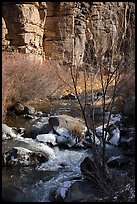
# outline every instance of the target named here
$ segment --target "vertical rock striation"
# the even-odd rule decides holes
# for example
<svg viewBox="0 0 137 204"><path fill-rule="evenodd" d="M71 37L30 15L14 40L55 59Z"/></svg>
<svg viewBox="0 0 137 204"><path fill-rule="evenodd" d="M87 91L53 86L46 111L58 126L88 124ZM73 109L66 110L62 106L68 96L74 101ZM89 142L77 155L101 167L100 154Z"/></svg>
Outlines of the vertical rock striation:
<svg viewBox="0 0 137 204"><path fill-rule="evenodd" d="M79 65L86 64L93 64L101 54L106 59L111 55L113 43L115 57L120 60L124 54L126 61L131 53L131 45L135 35L134 33L135 27L135 4L132 2L25 2L21 3L9 2L3 2L2 9L2 46L3 50L12 51L16 51L26 53L32 53L38 56L43 56L49 59L60 60L67 64L72 63L73 53L75 58L75 64Z"/></svg>

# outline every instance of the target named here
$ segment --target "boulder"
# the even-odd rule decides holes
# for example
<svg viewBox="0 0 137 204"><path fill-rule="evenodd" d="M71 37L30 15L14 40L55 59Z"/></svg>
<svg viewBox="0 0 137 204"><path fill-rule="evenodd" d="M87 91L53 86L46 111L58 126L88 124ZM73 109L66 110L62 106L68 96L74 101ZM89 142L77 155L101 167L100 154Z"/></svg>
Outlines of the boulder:
<svg viewBox="0 0 137 204"><path fill-rule="evenodd" d="M69 132L69 134L73 135L74 139L76 139L77 142L80 142L85 136L87 128L86 127L83 120L66 115L57 115L55 116L50 116L49 118L47 117L42 117L33 125L29 135L30 135L31 138L35 139L38 134L47 134L52 132L56 134L56 135L60 135L57 132L57 128L58 130L59 131L63 131L62 127L64 130Z"/></svg>
<svg viewBox="0 0 137 204"><path fill-rule="evenodd" d="M35 139L37 135L41 133L41 128L34 125L33 125L30 131L29 136L30 138Z"/></svg>
<svg viewBox="0 0 137 204"><path fill-rule="evenodd" d="M25 128L18 128L17 131L17 133L21 134L19 135L24 135L25 133Z"/></svg>
<svg viewBox="0 0 137 204"><path fill-rule="evenodd" d="M35 108L30 105L25 105L24 108L24 114L32 115L35 114L36 111Z"/></svg>
<svg viewBox="0 0 137 204"><path fill-rule="evenodd" d="M74 181L72 182L70 187L69 187L65 197L64 200L64 202L98 202L100 200L101 196L104 196L101 193L101 192L96 184L90 181L86 180L77 180L79 181Z"/></svg>
<svg viewBox="0 0 137 204"><path fill-rule="evenodd" d="M117 146L120 140L120 132L119 128L114 125L109 125L107 129L108 134L109 132L109 138L108 136L107 140L110 144L115 145Z"/></svg>
<svg viewBox="0 0 137 204"><path fill-rule="evenodd" d="M136 156L135 155L135 137L130 137L128 138L122 138L120 142L119 143L118 147L122 148L124 155L132 157Z"/></svg>
<svg viewBox="0 0 137 204"><path fill-rule="evenodd" d="M14 111L16 115L19 115L24 114L24 106L21 102L17 102L14 106L13 109L14 107Z"/></svg>
<svg viewBox="0 0 137 204"><path fill-rule="evenodd" d="M61 99L66 100L76 100L76 95L70 93L66 95L61 97Z"/></svg>
<svg viewBox="0 0 137 204"><path fill-rule="evenodd" d="M86 179L80 179L78 180L64 181L60 187L59 186L55 192L55 200L53 201L60 202L96 202L100 201L103 196L105 196L101 192L96 184ZM84 189L83 187L84 185Z"/></svg>
<svg viewBox="0 0 137 204"><path fill-rule="evenodd" d="M103 136L103 125L101 125L95 128L95 132L98 138L104 137ZM104 124L104 134L106 134L106 125L108 124ZM107 136L108 138L108 134L107 132Z"/></svg>
<svg viewBox="0 0 137 204"><path fill-rule="evenodd" d="M27 115L31 117L31 116L35 114L36 112L35 108L30 105L21 103L22 102L17 102L13 107L13 109L16 115L26 115L27 117Z"/></svg>
<svg viewBox="0 0 137 204"><path fill-rule="evenodd" d="M117 114L119 113L115 114L111 114L110 119L111 122L119 122L123 119L122 118L121 114Z"/></svg>
<svg viewBox="0 0 137 204"><path fill-rule="evenodd" d="M96 127L95 131L97 136L101 141L102 139L102 138L105 134L106 136L106 142L108 142L113 145L117 146L120 140L120 131L118 127L112 123L110 121L110 123L107 128L107 124L104 124L104 135L103 132L103 125L102 125L98 127Z"/></svg>
<svg viewBox="0 0 137 204"><path fill-rule="evenodd" d="M104 179L105 182L109 181L111 179L111 175L110 174L107 166L105 164L105 170L104 172L104 168L101 161L98 159L96 162L93 158L89 157L87 157L81 162L80 167L82 174L91 179L93 182L98 183L99 183L99 181Z"/></svg>
<svg viewBox="0 0 137 204"><path fill-rule="evenodd" d="M84 139L80 140L82 141L84 146L87 147L93 147L92 144L93 143L95 142L95 145L100 145L101 143L101 142L100 138L95 135L94 136L92 132L91 131L90 135L86 135Z"/></svg>
<svg viewBox="0 0 137 204"><path fill-rule="evenodd" d="M51 127L58 126L59 126L59 122L60 124L59 119L58 117L51 116L53 117L50 117L48 121L51 126Z"/></svg>
<svg viewBox="0 0 137 204"><path fill-rule="evenodd" d="M75 137L74 139L72 135L67 129L64 128L54 127L52 131L50 133L44 134L40 134L36 136L36 139L40 142L46 143L48 144L52 144L53 146L57 145L67 147L73 147L76 143Z"/></svg>
<svg viewBox="0 0 137 204"><path fill-rule="evenodd" d="M85 134L87 129L85 125L83 120L76 117L74 117L66 115L58 115L54 116L51 116L49 120L52 118L54 118L54 120L55 120L56 117L56 124L58 123L57 120L59 121L59 128L64 128L66 129L73 134L74 137L79 141L83 140L81 139L85 137ZM53 127L55 123L55 121L53 123Z"/></svg>
<svg viewBox="0 0 137 204"><path fill-rule="evenodd" d="M56 135L53 133L49 133L47 134L40 134L36 136L36 139L40 142L47 143L48 144L52 144L53 146L57 145L56 140Z"/></svg>
<svg viewBox="0 0 137 204"><path fill-rule="evenodd" d="M13 138L9 135L5 133L2 133L2 140L4 141L5 140L9 140Z"/></svg>
<svg viewBox="0 0 137 204"><path fill-rule="evenodd" d="M61 145L65 146L72 147L76 144L76 140L72 135L70 131L65 128L61 128L57 127L54 131L54 132L56 135L56 140L57 144L63 146Z"/></svg>
<svg viewBox="0 0 137 204"><path fill-rule="evenodd" d="M14 138L15 141L18 141L19 144L21 142L22 145L22 141L25 145L26 146L27 144L27 146L30 150L35 152L39 152L44 155L45 155L46 158L53 158L55 155L54 150L51 148L46 144L38 142L38 141L31 138L24 138L20 136L16 136L18 137Z"/></svg>
<svg viewBox="0 0 137 204"><path fill-rule="evenodd" d="M32 151L28 149L21 147L15 147L13 148L8 151L4 153L3 154L3 165L9 166L14 165L28 166L29 165L38 164L46 162L49 159L42 154L41 153Z"/></svg>
<svg viewBox="0 0 137 204"><path fill-rule="evenodd" d="M53 129L50 124L46 123L42 124L44 125L39 126L36 124L33 125L29 133L29 137L33 139L35 139L38 134L46 134L50 133Z"/></svg>
<svg viewBox="0 0 137 204"><path fill-rule="evenodd" d="M2 124L2 131L3 139L12 139L16 137L17 135L15 131L14 131L12 127L7 126L6 124Z"/></svg>
<svg viewBox="0 0 137 204"><path fill-rule="evenodd" d="M112 157L108 159L106 163L108 167L113 168L118 168L122 169L129 166L130 161L128 157L124 156L120 156L122 155L118 156L114 157L116 156L112 156Z"/></svg>

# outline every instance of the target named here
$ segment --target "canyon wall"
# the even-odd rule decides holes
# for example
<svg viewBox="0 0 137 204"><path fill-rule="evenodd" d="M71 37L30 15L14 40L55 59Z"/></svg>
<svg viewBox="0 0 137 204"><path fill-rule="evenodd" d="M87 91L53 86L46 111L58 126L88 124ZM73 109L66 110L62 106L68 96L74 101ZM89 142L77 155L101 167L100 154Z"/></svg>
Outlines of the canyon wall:
<svg viewBox="0 0 137 204"><path fill-rule="evenodd" d="M125 55L126 61L131 51L131 46L134 42L135 18L135 4L132 2L22 2L18 3L10 2L3 2L2 7L2 50L5 51L19 52L31 54L44 58L58 60L62 61L65 64L71 64L72 62L79 65L86 64L92 64L94 58L94 64L98 60L98 56L103 55L105 59L110 56L112 51L112 44L115 51L115 55L117 59L121 59L121 56Z"/></svg>
<svg viewBox="0 0 137 204"><path fill-rule="evenodd" d="M3 50L10 51L15 51L25 53L31 53L36 55L37 56L41 55L42 56L46 55L43 51L43 42L44 28L47 12L47 7L45 2L41 3L35 2L25 3L21 4L23 3L16 4L12 2L5 2L7 3L3 3L2 9L3 25L2 23L3 37L3 41L2 46Z"/></svg>

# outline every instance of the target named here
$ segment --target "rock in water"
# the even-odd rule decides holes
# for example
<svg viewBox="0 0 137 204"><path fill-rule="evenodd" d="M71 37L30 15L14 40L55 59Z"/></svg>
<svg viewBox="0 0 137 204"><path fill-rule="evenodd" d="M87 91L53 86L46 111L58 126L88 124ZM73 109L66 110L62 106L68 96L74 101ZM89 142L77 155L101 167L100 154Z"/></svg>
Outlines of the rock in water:
<svg viewBox="0 0 137 204"><path fill-rule="evenodd" d="M50 117L48 121L52 128L55 126L59 126L59 118L53 116L51 117Z"/></svg>
<svg viewBox="0 0 137 204"><path fill-rule="evenodd" d="M62 186L57 189L55 193L55 199L58 200L62 200L63 202L63 200L66 196L68 190L71 186L73 182L74 181L66 181L64 182L63 182Z"/></svg>
<svg viewBox="0 0 137 204"><path fill-rule="evenodd" d="M35 152L25 148L21 147L15 147L11 149L3 154L3 165L9 166L10 165L19 165L26 166L35 164L39 164L47 161L49 159L42 154L38 152Z"/></svg>
<svg viewBox="0 0 137 204"><path fill-rule="evenodd" d="M108 142L113 145L116 145L117 146L119 142L120 138L120 130L114 125L110 125L108 128L108 132L110 136L110 138L108 138Z"/></svg>
<svg viewBox="0 0 137 204"><path fill-rule="evenodd" d="M105 125L104 123L104 136L106 133L106 142L108 142L113 145L116 145L117 146L119 142L120 138L120 131L118 127L116 125L112 124L107 127L106 123ZM96 133L97 137L101 139L102 136L103 138L103 127L102 125L96 128Z"/></svg>
<svg viewBox="0 0 137 204"><path fill-rule="evenodd" d="M66 145L69 147L71 147L75 145L76 143L75 139L73 139L72 135L69 130L68 130L65 128L60 128L58 127L56 128L54 134L56 131L56 140L57 144Z"/></svg>
<svg viewBox="0 0 137 204"><path fill-rule="evenodd" d="M61 99L66 100L76 100L76 98L77 100L76 95L70 93L66 95L61 97Z"/></svg>
<svg viewBox="0 0 137 204"><path fill-rule="evenodd" d="M106 124L104 124L104 134L103 133L103 125L100 126L95 129L95 130L97 137L98 138L99 138L100 141L102 141L103 137L104 136L106 135L106 141L109 136L108 132L106 132ZM97 144L100 144L100 142L98 142L98 140L96 138L97 142Z"/></svg>
<svg viewBox="0 0 137 204"><path fill-rule="evenodd" d="M40 142L46 143L50 143L55 146L57 144L56 141L56 135L53 133L50 133L46 134L40 134L36 136L36 139Z"/></svg>
<svg viewBox="0 0 137 204"><path fill-rule="evenodd" d="M2 132L3 134L8 136L8 139L11 139L16 137L17 135L13 129L5 124L2 124ZM3 139L5 138L7 137L3 137Z"/></svg>
<svg viewBox="0 0 137 204"><path fill-rule="evenodd" d="M85 135L86 134L82 131L85 130L86 127L84 121L76 117L74 117L66 115L57 115L55 116L51 116L49 120L49 121L52 126L53 127L58 126L60 128L65 128L71 132L71 133L75 133L75 132L77 133L76 136L79 140L80 141ZM73 134L74 136L76 135L74 134Z"/></svg>
<svg viewBox="0 0 137 204"><path fill-rule="evenodd" d="M49 158L53 158L55 155L55 153L53 149L51 148L46 144L41 143L31 138L24 138L20 136L17 136L14 140L18 141L19 142L23 142L27 144L29 149L35 152L39 152L43 154L44 156L45 154L45 157Z"/></svg>
<svg viewBox="0 0 137 204"><path fill-rule="evenodd" d="M87 156L89 157L87 157L81 162L80 167L82 174L92 179L92 181L97 182L98 184L99 178L101 178L110 179L111 175L110 176L108 168L105 164L105 172L103 171L104 167L103 167L102 163L98 157L98 160L95 161L94 158Z"/></svg>
<svg viewBox="0 0 137 204"><path fill-rule="evenodd" d="M97 137L101 138L99 137L103 137L103 125L96 127L95 131L97 136ZM104 134L106 134L106 124L104 124ZM107 132L107 136L108 138L108 134Z"/></svg>
<svg viewBox="0 0 137 204"><path fill-rule="evenodd" d="M130 161L130 159L128 157L120 155L121 156L115 156L117 157L113 156L106 161L108 162L106 162L108 167L113 168L122 168L129 167Z"/></svg>
<svg viewBox="0 0 137 204"><path fill-rule="evenodd" d="M120 114L111 114L111 116L110 121L119 122L121 121L122 117Z"/></svg>
<svg viewBox="0 0 137 204"><path fill-rule="evenodd" d="M31 129L29 134L30 138L35 139L38 134L47 134L52 131L52 128L50 124L46 123L42 124L41 122L41 125L36 125L38 124L33 125Z"/></svg>
<svg viewBox="0 0 137 204"><path fill-rule="evenodd" d="M24 113L24 106L21 102L17 102L14 106L13 109L14 107L14 111L16 115L20 115Z"/></svg>
<svg viewBox="0 0 137 204"><path fill-rule="evenodd" d="M18 128L17 133L19 133L21 136L24 135L25 131L25 128Z"/></svg>
<svg viewBox="0 0 137 204"><path fill-rule="evenodd" d="M31 115L35 114L36 110L35 112L35 108L30 105L25 105L24 108L24 113L27 114Z"/></svg>
<svg viewBox="0 0 137 204"><path fill-rule="evenodd" d="M86 134L85 138L83 140L83 144L86 146L91 146L91 143L94 143L94 141L96 145L100 145L100 138L95 135L93 135L93 132L92 134L91 130L89 134Z"/></svg>

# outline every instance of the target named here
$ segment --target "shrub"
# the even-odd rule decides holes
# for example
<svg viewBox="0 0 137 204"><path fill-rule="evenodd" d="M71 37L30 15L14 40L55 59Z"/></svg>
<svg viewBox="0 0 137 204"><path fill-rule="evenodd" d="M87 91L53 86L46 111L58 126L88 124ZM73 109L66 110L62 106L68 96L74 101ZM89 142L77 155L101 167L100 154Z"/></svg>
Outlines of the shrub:
<svg viewBox="0 0 137 204"><path fill-rule="evenodd" d="M44 99L56 92L57 92L58 95L59 89L61 87L60 91L61 90L63 90L63 86L65 86L64 82L60 80L58 76L57 75L57 70L59 71L62 76L67 77L67 73L65 69L59 63L59 62L51 60L41 61L38 58L30 56L25 54L16 53L8 53L4 52L2 55L2 116L4 121L4 119L7 108L18 101L26 101L30 99ZM57 69L55 68L58 67Z"/></svg>

